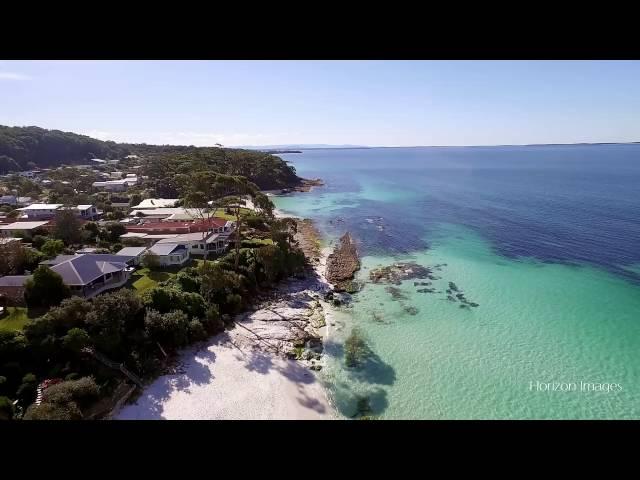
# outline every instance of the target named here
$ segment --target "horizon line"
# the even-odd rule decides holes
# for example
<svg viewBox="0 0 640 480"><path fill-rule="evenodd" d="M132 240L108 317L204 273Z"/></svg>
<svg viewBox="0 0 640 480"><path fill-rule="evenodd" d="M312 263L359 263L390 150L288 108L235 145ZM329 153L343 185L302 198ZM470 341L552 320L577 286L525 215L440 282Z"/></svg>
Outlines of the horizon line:
<svg viewBox="0 0 640 480"><path fill-rule="evenodd" d="M617 141L602 141L598 142L583 142L561 143L556 142L550 143L505 144L466 145L398 145L394 146L378 145L377 146L363 145L345 146L328 144L321 146L313 146L323 144L288 144L268 146L255 146L251 145L237 146L229 146L223 148L250 149L262 149L266 150L287 149L295 150L296 149L304 150L317 149L363 149L386 148L469 148L492 147L556 146L596 145L623 145L640 144L640 141L629 141L625 142Z"/></svg>

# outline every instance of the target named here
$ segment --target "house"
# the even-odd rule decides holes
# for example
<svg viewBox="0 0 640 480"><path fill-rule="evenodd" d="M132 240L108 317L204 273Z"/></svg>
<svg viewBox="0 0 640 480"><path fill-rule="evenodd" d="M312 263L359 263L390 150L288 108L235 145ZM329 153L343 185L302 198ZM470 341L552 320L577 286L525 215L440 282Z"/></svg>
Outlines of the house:
<svg viewBox="0 0 640 480"><path fill-rule="evenodd" d="M182 214L187 213L185 209L181 207L168 208L162 207L157 208L141 209L133 209L128 216L133 217L139 217L146 218L155 219L159 220L164 219L174 214L178 213ZM192 220L196 217L192 215L188 218Z"/></svg>
<svg viewBox="0 0 640 480"><path fill-rule="evenodd" d="M170 243L165 243L161 244L157 243L147 250L152 254L156 255L161 266L180 266L185 264L189 259L189 249L184 244Z"/></svg>
<svg viewBox="0 0 640 480"><path fill-rule="evenodd" d="M31 204L29 206L17 209L25 213L28 219L50 219L54 218L57 212L61 209L66 208L61 204ZM92 220L97 219L101 212L97 210L97 208L92 205L79 205L70 208L75 210L78 217L85 220Z"/></svg>
<svg viewBox="0 0 640 480"><path fill-rule="evenodd" d="M159 240L155 245L170 244L181 244L188 248L191 255L197 255L214 254L222 253L226 249L228 242L228 237L218 233L206 232L198 232L196 233L181 234L172 238Z"/></svg>
<svg viewBox="0 0 640 480"><path fill-rule="evenodd" d="M82 254L78 255L60 255L54 259L41 262L41 265L46 265L61 276L63 281L69 288L73 295L90 298L105 291L121 287L129 280L130 274L133 269L128 262L134 261L134 257L105 254ZM0 293L4 293L14 304L23 304L23 299L25 282L32 276L28 275L21 275L19 276L7 276L0 278Z"/></svg>
<svg viewBox="0 0 640 480"><path fill-rule="evenodd" d="M130 232L120 236L122 243L126 245L130 239L141 240L149 247L153 245L158 241L164 239L177 237L177 234L156 234L136 233Z"/></svg>
<svg viewBox="0 0 640 480"><path fill-rule="evenodd" d="M77 205L75 208L79 217L83 219L90 220L94 220L98 218L101 213L95 206L87 204L88 205Z"/></svg>
<svg viewBox="0 0 640 480"><path fill-rule="evenodd" d="M22 206L28 206L32 204L34 202L33 201L32 197L17 197L16 202L17 205Z"/></svg>
<svg viewBox="0 0 640 480"><path fill-rule="evenodd" d="M13 206L17 205L17 197L13 195L4 195L0 196L0 204L9 205Z"/></svg>
<svg viewBox="0 0 640 480"><path fill-rule="evenodd" d="M58 209L62 207L64 204L47 204L35 203L25 207L16 209L26 214L29 219L50 219L54 217Z"/></svg>
<svg viewBox="0 0 640 480"><path fill-rule="evenodd" d="M81 254L79 255L61 255L52 260L41 262L41 264L49 265L52 270L59 274L74 295L90 298L105 291L121 287L128 281L130 274L133 269L130 265L135 259L134 257L108 254Z"/></svg>
<svg viewBox="0 0 640 480"><path fill-rule="evenodd" d="M19 175L26 178L34 178L39 172L39 170L28 170L30 171L26 171L18 172L18 176Z"/></svg>
<svg viewBox="0 0 640 480"><path fill-rule="evenodd" d="M103 189L107 191L125 191L129 187L137 184L138 180L136 176L128 177L118 180L99 181L91 183L93 187L99 189Z"/></svg>
<svg viewBox="0 0 640 480"><path fill-rule="evenodd" d="M82 254L95 253L98 249L99 248L91 247L86 247L76 251L76 254Z"/></svg>
<svg viewBox="0 0 640 480"><path fill-rule="evenodd" d="M0 294L4 296L8 305L20 306L25 304L24 298L25 284L30 275L13 275L0 278Z"/></svg>
<svg viewBox="0 0 640 480"><path fill-rule="evenodd" d="M132 207L132 209L139 209L143 210L147 209L166 208L174 207L175 205L180 199L174 199L154 198L150 198L142 201L137 205Z"/></svg>
<svg viewBox="0 0 640 480"><path fill-rule="evenodd" d="M23 239L22 238L14 237L0 237L0 245L6 245L10 244L14 242L22 242Z"/></svg>
<svg viewBox="0 0 640 480"><path fill-rule="evenodd" d="M23 222L16 222L6 225L0 225L0 236L7 237L19 237L31 236L33 231L39 228L44 227L50 223L47 221L25 221Z"/></svg>
<svg viewBox="0 0 640 480"><path fill-rule="evenodd" d="M159 234L163 233L170 234L182 234L200 232L223 233L231 233L234 227L234 223L221 218L211 218L203 221L180 222L158 221L143 221L142 223L132 224L126 226L128 232L136 233Z"/></svg>
<svg viewBox="0 0 640 480"><path fill-rule="evenodd" d="M134 257L130 264L133 265L139 265L141 261L143 254L147 251L147 247L124 247L115 254L117 255L130 257Z"/></svg>

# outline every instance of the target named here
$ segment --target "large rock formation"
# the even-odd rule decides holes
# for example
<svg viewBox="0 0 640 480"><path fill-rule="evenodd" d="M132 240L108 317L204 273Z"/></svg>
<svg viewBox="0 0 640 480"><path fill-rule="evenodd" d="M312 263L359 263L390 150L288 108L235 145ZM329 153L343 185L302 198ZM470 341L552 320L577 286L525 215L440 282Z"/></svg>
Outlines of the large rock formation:
<svg viewBox="0 0 640 480"><path fill-rule="evenodd" d="M348 232L340 238L340 242L335 248L333 253L328 256L325 275L328 281L334 285L336 291L346 291L350 292L357 291L357 286L354 285L353 278L355 273L360 267L360 263L355 243Z"/></svg>

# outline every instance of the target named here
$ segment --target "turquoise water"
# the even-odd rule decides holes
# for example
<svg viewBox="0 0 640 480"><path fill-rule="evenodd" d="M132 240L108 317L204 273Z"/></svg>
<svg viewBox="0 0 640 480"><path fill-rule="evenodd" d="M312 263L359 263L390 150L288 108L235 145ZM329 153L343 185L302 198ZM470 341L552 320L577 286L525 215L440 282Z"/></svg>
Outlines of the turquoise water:
<svg viewBox="0 0 640 480"><path fill-rule="evenodd" d="M359 398L367 398L374 414L385 419L545 419L640 418L640 241L638 148L581 147L503 147L475 149L411 149L321 150L285 155L303 177L322 177L328 184L311 192L276 198L276 207L293 214L314 219L331 242L347 229L353 233L363 256L359 278L365 284L349 307L341 307L327 347L328 365L324 372L334 401L344 416L354 415ZM432 285L438 293L419 293L412 279L398 285L405 298L395 301L384 286L367 281L370 269L407 259L426 266L444 264ZM362 369L345 368L342 343L356 325L364 334L373 354ZM446 298L447 282L455 282L467 298L480 306L464 310ZM575 391L537 391L530 382L576 384ZM621 391L580 391L580 383L620 385ZM407 307L418 309L413 316Z"/></svg>

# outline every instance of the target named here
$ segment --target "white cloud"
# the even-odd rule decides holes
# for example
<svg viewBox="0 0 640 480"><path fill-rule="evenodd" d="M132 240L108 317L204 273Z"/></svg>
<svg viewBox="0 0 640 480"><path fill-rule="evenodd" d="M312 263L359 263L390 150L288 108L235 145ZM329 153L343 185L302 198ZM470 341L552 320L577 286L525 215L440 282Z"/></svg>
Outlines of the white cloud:
<svg viewBox="0 0 640 480"><path fill-rule="evenodd" d="M0 80L30 80L33 78L29 76L24 74L12 72L0 72Z"/></svg>

